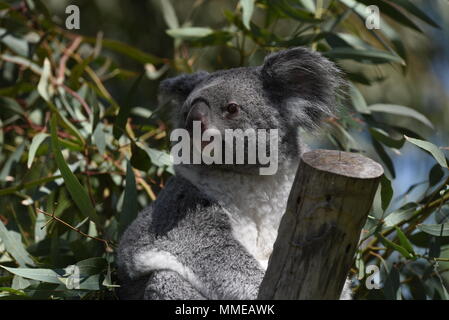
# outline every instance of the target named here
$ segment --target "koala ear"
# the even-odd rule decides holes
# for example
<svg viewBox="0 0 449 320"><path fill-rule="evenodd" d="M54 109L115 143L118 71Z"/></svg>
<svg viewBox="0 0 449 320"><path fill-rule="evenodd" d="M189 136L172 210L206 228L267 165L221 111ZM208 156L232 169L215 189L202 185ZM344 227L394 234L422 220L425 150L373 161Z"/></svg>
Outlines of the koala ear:
<svg viewBox="0 0 449 320"><path fill-rule="evenodd" d="M170 101L177 103L182 104L193 90L195 86L208 76L208 73L204 71L200 71L192 74L185 74L172 78L166 79L160 83L159 92L160 90L160 103L164 104Z"/></svg>
<svg viewBox="0 0 449 320"><path fill-rule="evenodd" d="M334 64L322 56L318 53L302 47L299 47L273 53L266 57L261 70L261 74L264 88L268 93L271 98L284 109L287 119L310 129L318 127L324 117L333 115L336 111L336 95L343 82L338 69Z"/></svg>

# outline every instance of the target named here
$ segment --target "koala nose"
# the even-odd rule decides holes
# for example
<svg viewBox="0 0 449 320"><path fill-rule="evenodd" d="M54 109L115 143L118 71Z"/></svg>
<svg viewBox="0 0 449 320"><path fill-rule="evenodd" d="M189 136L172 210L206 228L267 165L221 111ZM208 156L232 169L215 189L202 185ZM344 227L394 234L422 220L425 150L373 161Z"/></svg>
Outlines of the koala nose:
<svg viewBox="0 0 449 320"><path fill-rule="evenodd" d="M209 108L207 104L203 102L198 102L193 105L187 116L185 126L189 131L193 131L193 122L195 121L199 121L201 126L201 133L202 133L207 129L208 125L208 120Z"/></svg>

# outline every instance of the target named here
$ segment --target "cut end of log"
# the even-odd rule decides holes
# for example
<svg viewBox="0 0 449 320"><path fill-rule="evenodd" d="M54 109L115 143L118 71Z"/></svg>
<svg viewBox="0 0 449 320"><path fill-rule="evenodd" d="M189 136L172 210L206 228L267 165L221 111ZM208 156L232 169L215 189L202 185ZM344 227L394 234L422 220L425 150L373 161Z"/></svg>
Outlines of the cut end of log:
<svg viewBox="0 0 449 320"><path fill-rule="evenodd" d="M332 173L348 177L362 179L371 179L379 177L384 173L382 166L376 162L360 154L353 153L334 150L314 150L303 154L302 159L308 165L318 170Z"/></svg>

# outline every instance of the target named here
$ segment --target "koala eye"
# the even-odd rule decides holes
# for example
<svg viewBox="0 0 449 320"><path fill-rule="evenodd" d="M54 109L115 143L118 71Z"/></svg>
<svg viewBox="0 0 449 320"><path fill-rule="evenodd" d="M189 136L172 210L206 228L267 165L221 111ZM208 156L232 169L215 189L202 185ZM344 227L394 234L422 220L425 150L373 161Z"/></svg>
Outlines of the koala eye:
<svg viewBox="0 0 449 320"><path fill-rule="evenodd" d="M234 114L238 112L239 110L239 105L235 103L234 104L233 102L228 104L226 109L229 114Z"/></svg>

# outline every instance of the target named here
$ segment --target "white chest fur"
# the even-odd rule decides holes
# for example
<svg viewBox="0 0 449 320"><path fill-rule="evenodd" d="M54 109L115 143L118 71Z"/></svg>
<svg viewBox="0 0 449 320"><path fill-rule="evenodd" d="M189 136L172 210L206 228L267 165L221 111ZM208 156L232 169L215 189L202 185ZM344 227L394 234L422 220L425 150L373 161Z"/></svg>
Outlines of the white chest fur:
<svg viewBox="0 0 449 320"><path fill-rule="evenodd" d="M202 174L184 167L178 168L177 172L190 181L202 191L222 204L230 218L233 235L260 264L262 268L266 269L269 257L273 248L281 218L285 210L290 190L295 176L296 165L286 168L280 168L276 174L271 176L249 175L231 172L215 171L210 170L207 174Z"/></svg>

